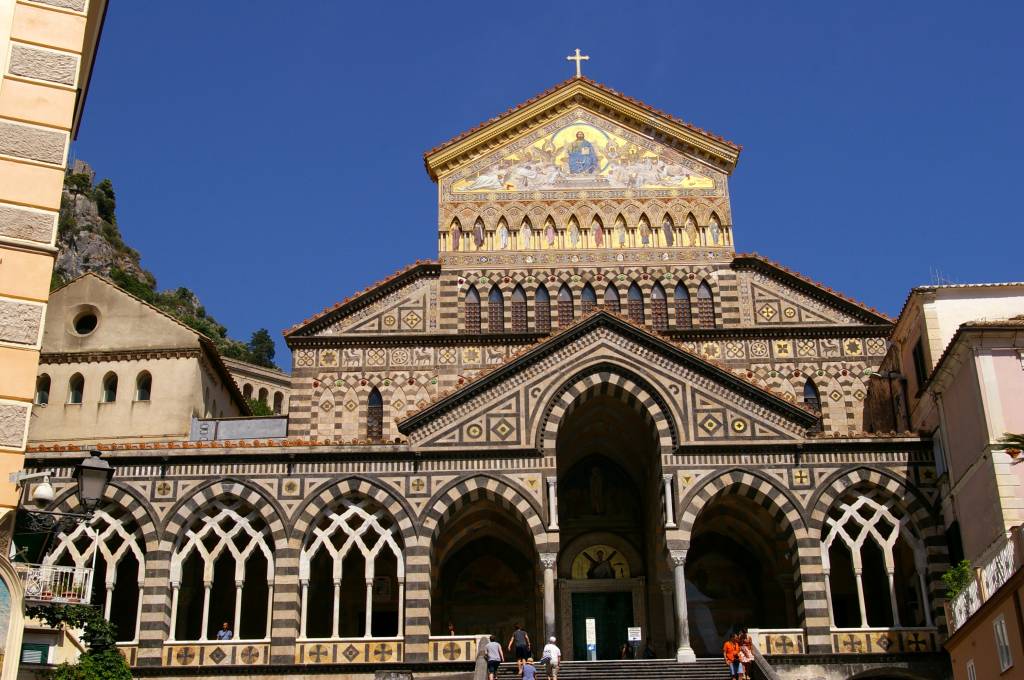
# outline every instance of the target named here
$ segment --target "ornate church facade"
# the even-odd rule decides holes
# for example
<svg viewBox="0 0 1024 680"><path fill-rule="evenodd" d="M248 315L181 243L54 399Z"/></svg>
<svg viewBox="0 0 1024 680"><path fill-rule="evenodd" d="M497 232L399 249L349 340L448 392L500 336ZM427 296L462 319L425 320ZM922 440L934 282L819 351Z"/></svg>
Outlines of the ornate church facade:
<svg viewBox="0 0 1024 680"><path fill-rule="evenodd" d="M493 632L506 640L517 623L537 641L556 634L568 659L586 658L586 619L595 619L597 658L617 658L628 627L638 627L658 656L685 661L718 654L723 636L737 627L751 628L763 653L781 669L861 667L931 668L937 661L944 627L941 574L948 566L930 441L908 433L872 433L864 397L886 351L891 319L760 256L736 254L728 183L741 147L585 78L575 77L426 153L426 170L438 187L438 259L417 263L285 331L293 361L287 439L104 445L118 474L95 524L59 538L51 560L85 564L92 556L88 538L98 537L97 580L106 612L119 623L125 654L142 675L200 674L210 666L273 666L282 674L344 669L355 674L386 666L443 670L473 661L479 636ZM33 449L29 466L57 468L68 508L77 447L46 446ZM224 621L236 632L229 642L215 636Z"/></svg>

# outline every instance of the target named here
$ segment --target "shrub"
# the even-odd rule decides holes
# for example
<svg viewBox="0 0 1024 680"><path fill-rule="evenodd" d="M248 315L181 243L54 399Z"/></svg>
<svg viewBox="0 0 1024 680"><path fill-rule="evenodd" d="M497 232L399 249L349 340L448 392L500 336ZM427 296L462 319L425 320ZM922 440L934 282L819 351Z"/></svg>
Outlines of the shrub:
<svg viewBox="0 0 1024 680"><path fill-rule="evenodd" d="M973 571L969 560L963 560L952 567L942 575L942 579L947 588L947 597L951 599L955 597L967 587L974 578Z"/></svg>
<svg viewBox="0 0 1024 680"><path fill-rule="evenodd" d="M246 400L251 412L253 416L269 416L274 415L271 407L262 401L250 398Z"/></svg>

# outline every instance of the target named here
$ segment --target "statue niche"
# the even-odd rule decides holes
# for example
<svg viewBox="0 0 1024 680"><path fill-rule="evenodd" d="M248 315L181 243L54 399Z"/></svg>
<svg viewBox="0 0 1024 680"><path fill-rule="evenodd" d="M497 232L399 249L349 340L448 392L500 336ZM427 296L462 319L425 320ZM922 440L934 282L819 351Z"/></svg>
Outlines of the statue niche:
<svg viewBox="0 0 1024 680"><path fill-rule="evenodd" d="M636 507L639 496L631 478L620 466L601 455L591 455L576 464L560 482L560 495L563 500L560 506L560 521L580 526L593 525L600 528L634 526L637 520Z"/></svg>

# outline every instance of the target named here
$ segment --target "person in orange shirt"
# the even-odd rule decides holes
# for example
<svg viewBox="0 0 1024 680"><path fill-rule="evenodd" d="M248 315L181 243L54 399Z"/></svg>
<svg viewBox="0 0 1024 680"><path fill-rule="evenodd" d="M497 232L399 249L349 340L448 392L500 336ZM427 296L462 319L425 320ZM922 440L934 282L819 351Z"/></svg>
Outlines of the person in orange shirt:
<svg viewBox="0 0 1024 680"><path fill-rule="evenodd" d="M723 655L726 663L729 669L731 680L739 680L742 673L742 664L739 659L740 647L738 634L734 634L723 644Z"/></svg>

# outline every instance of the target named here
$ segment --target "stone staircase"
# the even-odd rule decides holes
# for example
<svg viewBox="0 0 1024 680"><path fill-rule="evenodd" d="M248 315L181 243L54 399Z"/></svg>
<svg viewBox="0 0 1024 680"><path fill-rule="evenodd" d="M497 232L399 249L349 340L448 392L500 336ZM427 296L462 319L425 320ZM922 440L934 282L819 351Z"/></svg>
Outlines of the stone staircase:
<svg viewBox="0 0 1024 680"><path fill-rule="evenodd" d="M673 660L662 659L618 661L568 661L561 664L558 675L559 680L729 680L729 675L723 660L719 658L699 659L694 663L678 663ZM497 676L498 680L515 680L519 678L516 663L502 663ZM544 680L547 676L546 666L537 665L537 680Z"/></svg>

